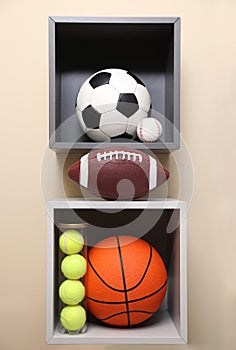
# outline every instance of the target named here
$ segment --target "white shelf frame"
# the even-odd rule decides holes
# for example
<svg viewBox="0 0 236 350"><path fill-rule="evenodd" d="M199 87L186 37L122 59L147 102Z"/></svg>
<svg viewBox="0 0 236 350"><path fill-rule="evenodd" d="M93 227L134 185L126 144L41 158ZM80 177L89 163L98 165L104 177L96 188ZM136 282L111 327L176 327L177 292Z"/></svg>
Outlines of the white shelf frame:
<svg viewBox="0 0 236 350"><path fill-rule="evenodd" d="M93 201L89 201L74 198L72 199L58 199L48 202L47 215L48 215L47 228L47 278L46 323L46 342L49 344L187 344L187 224L186 220L187 210L187 205L185 202L172 199L160 199L145 201L134 201L130 202L122 201L105 201L101 200ZM54 236L54 210L59 209L135 209L174 209L179 210L179 231L180 269L179 284L180 288L179 315L173 317L167 310L158 310L158 325L154 324L145 327L126 329L119 329L104 327L94 324L88 324L88 332L75 335L61 334L58 329L58 324L56 324L53 318L54 312L54 281L53 277L54 271L54 247L55 243Z"/></svg>

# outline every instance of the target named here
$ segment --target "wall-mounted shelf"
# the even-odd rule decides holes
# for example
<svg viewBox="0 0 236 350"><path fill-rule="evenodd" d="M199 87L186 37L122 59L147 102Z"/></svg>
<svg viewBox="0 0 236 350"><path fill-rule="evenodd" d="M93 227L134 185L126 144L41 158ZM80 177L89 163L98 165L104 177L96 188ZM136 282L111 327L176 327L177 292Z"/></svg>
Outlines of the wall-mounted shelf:
<svg viewBox="0 0 236 350"><path fill-rule="evenodd" d="M75 102L78 91L86 78L97 71L109 67L127 69L137 75L145 83L151 95L153 111L152 115L158 118L160 112L161 116L164 131L160 141L155 143L143 143L136 141L122 140L112 144L117 145L121 144L127 147L152 149L169 151L178 149L180 144L179 136L180 120L180 18L176 17L170 18L142 17L144 18L125 17L49 17L50 94L50 148L59 151L74 149L92 149L98 144L92 141L82 132L75 113Z"/></svg>
<svg viewBox="0 0 236 350"><path fill-rule="evenodd" d="M78 199L52 201L48 203L47 256L47 330L46 339L48 344L90 344L94 343L141 344L183 344L187 342L187 265L186 208L186 204L180 201L170 200L135 201L131 202L119 201L112 202L106 201L87 201ZM168 290L163 304L154 317L139 327L125 329L113 328L99 324L92 317L88 316L88 328L86 333L75 335L61 334L59 330L59 314L62 306L58 296L58 288L62 278L60 267L62 256L58 246L59 230L57 226L60 222L69 223L82 223L86 221L89 225L86 231L87 241L89 246L106 237L116 233L137 236L149 242L158 250L164 261L168 272Z"/></svg>

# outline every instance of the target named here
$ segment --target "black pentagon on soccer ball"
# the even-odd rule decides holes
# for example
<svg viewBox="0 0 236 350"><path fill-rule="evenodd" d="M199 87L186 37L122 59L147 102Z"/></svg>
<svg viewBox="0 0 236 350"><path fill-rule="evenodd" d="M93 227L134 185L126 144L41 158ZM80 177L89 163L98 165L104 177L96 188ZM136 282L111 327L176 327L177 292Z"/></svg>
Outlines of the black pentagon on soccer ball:
<svg viewBox="0 0 236 350"><path fill-rule="evenodd" d="M90 79L89 83L94 89L98 87L109 83L111 75L111 73L105 72L101 72L95 75Z"/></svg>
<svg viewBox="0 0 236 350"><path fill-rule="evenodd" d="M147 117L151 117L152 115L152 103L150 103L150 106Z"/></svg>
<svg viewBox="0 0 236 350"><path fill-rule="evenodd" d="M131 93L122 93L124 94L120 94L116 109L121 113L127 117L127 118L133 115L139 108L137 99L135 95Z"/></svg>
<svg viewBox="0 0 236 350"><path fill-rule="evenodd" d="M137 83L143 86L146 86L144 84L137 76L130 72L127 72L127 74L128 74L134 78Z"/></svg>
<svg viewBox="0 0 236 350"><path fill-rule="evenodd" d="M82 112L82 117L85 124L87 128L96 129L100 128L99 127L100 120L101 114L95 109L90 105L89 106L85 108Z"/></svg>
<svg viewBox="0 0 236 350"><path fill-rule="evenodd" d="M117 140L122 141L122 140L124 141L128 139L129 140L135 139L134 138L134 136L133 135L129 135L129 134L125 132L125 133L122 134L114 137L111 137L111 141L115 142L113 141Z"/></svg>

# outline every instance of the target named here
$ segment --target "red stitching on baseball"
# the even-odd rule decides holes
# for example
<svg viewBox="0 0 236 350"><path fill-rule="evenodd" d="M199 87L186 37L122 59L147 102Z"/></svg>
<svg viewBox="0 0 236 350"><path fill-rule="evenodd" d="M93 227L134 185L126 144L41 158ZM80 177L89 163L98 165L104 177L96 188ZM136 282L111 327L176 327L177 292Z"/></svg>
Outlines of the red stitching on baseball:
<svg viewBox="0 0 236 350"><path fill-rule="evenodd" d="M141 122L140 128L140 132L141 140L144 142L150 142L144 138L143 131L142 123Z"/></svg>
<svg viewBox="0 0 236 350"><path fill-rule="evenodd" d="M142 140L143 139L143 135L142 122L141 123L139 126L139 128L141 139Z"/></svg>
<svg viewBox="0 0 236 350"><path fill-rule="evenodd" d="M160 138L161 134L161 129L160 125L161 125L159 121L155 119L155 123L157 127L157 139L153 141L147 140L144 136L143 131L144 133L144 130L142 126L142 121L141 124L139 125L139 129L141 140L144 142L151 142L149 143L155 142ZM151 135L155 136L155 134L151 132ZM148 132L148 129L147 130Z"/></svg>

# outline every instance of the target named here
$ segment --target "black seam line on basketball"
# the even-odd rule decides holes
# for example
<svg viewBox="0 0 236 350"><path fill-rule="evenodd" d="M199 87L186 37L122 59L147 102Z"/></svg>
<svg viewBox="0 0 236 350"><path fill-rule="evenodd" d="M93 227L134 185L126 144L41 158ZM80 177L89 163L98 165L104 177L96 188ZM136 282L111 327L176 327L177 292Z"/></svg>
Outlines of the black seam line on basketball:
<svg viewBox="0 0 236 350"><path fill-rule="evenodd" d="M147 299L158 293L166 286L167 282L167 279L164 284L157 290L152 293L141 298L130 300L128 300L128 303L132 303L144 300L145 299ZM103 304L122 304L126 303L123 301L119 302L121 301L116 302L110 301L104 301L92 298L93 297L86 296L86 298L92 301Z"/></svg>
<svg viewBox="0 0 236 350"><path fill-rule="evenodd" d="M149 258L146 268L143 275L138 283L134 286L128 290L126 291L130 291L138 287L142 282L146 275L150 265L152 257L152 247L150 243L149 245L150 249Z"/></svg>
<svg viewBox="0 0 236 350"><path fill-rule="evenodd" d="M149 258L146 269L145 270L143 275L138 283L134 286L128 289L126 289L127 292L131 291L138 287L142 282L146 275L150 265L152 257L152 248L151 244L149 244L150 250ZM100 275L97 272L93 266L89 257L89 254L88 257L88 262L89 264L92 268L95 273L104 284L109 288L115 291L120 292L124 292L124 290L117 289L112 287L104 281Z"/></svg>
<svg viewBox="0 0 236 350"><path fill-rule="evenodd" d="M102 319L100 318L101 321L104 321L114 317L117 316L124 314L126 314L126 311L124 311L122 312L116 313L111 315L107 317ZM130 310L129 313L140 313L151 314L151 315L155 313L156 312L151 312L144 310Z"/></svg>
<svg viewBox="0 0 236 350"><path fill-rule="evenodd" d="M143 280L146 275L150 265L152 257L152 247L150 243L149 245L150 249L150 253L148 263L143 275L138 283L134 286L128 289L125 290L128 292L134 290L136 288L141 284ZM120 292L124 292L124 290L123 289L119 289L111 287L109 284L107 284L97 272L93 266L89 257L89 253L88 256L88 262L91 267L95 273L104 284L109 288L115 291Z"/></svg>
<svg viewBox="0 0 236 350"><path fill-rule="evenodd" d="M128 296L126 288L126 283L124 269L122 254L120 245L119 236L116 236L117 243L118 249L120 260L122 276L123 283L124 287L124 291L126 307L127 314L128 328L130 325L130 318L129 311Z"/></svg>
<svg viewBox="0 0 236 350"><path fill-rule="evenodd" d="M107 284L105 280L102 279L102 278L95 269L91 262L89 255L89 254L88 252L88 257L87 257L89 265L90 265L94 272L97 276L104 284L105 285L112 290L118 292L122 292L123 294L124 290L123 289L119 290L121 289L117 289L112 287L108 284Z"/></svg>

